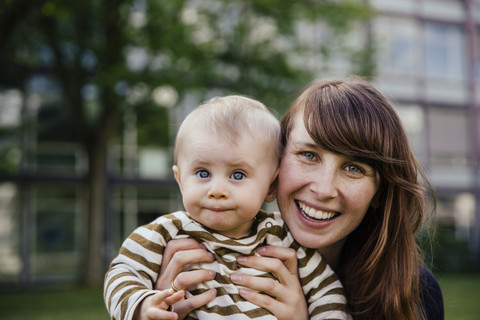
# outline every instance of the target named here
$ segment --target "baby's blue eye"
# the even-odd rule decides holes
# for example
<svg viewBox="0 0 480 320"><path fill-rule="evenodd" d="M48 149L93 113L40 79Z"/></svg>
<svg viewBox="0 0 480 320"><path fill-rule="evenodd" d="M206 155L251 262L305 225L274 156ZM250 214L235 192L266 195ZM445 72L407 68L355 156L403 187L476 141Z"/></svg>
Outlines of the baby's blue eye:
<svg viewBox="0 0 480 320"><path fill-rule="evenodd" d="M242 180L245 176L245 174L241 172L237 172L239 171L235 172L234 172L231 177L235 180Z"/></svg>
<svg viewBox="0 0 480 320"><path fill-rule="evenodd" d="M200 170L196 172L196 175L201 178L204 179L209 178L210 176L209 172L205 170Z"/></svg>

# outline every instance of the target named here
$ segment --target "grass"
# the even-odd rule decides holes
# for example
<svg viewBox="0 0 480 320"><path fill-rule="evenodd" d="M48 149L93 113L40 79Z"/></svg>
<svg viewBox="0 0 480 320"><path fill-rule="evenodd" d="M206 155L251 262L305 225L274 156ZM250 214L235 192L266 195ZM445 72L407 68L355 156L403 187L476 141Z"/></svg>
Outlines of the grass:
<svg viewBox="0 0 480 320"><path fill-rule="evenodd" d="M102 290L82 289L70 289L58 291L40 291L36 290L27 292L3 293L0 294L0 319L5 320L58 320L62 319L77 320L94 320L109 319L103 300Z"/></svg>
<svg viewBox="0 0 480 320"><path fill-rule="evenodd" d="M450 320L474 320L479 319L480 311L480 277L479 273L474 275L437 275L440 284L444 298L445 310L445 319Z"/></svg>
<svg viewBox="0 0 480 320"><path fill-rule="evenodd" d="M58 320L62 319L77 320L109 320L104 304L101 290L78 289L59 291L36 291L9 293L0 293L0 319L5 320ZM445 306L445 320L477 320L480 313L480 274L472 275L457 275L443 274L437 276L443 291Z"/></svg>

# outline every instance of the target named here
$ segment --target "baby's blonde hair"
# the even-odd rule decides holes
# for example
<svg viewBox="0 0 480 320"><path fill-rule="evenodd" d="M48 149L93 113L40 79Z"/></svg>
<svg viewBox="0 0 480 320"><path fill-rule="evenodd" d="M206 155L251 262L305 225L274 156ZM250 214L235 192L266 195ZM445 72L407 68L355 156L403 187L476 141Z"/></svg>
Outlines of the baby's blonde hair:
<svg viewBox="0 0 480 320"><path fill-rule="evenodd" d="M278 119L272 114L264 104L258 101L244 96L236 95L231 95L222 97L215 97L203 103L189 114L182 123L177 133L174 151L174 162L177 163L179 150L181 145L189 142L184 139L193 127L209 131L218 136L226 139L230 143L235 144L238 137L245 134L249 134L262 141L268 146L272 146L276 157L279 161L282 148L280 138L280 127Z"/></svg>

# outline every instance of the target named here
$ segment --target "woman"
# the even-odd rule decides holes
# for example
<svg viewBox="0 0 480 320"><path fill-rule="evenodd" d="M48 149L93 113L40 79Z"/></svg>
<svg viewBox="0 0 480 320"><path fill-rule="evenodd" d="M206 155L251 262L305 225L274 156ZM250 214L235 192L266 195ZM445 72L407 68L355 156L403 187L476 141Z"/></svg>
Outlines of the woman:
<svg viewBox="0 0 480 320"><path fill-rule="evenodd" d="M358 79L346 81L331 80L312 84L296 100L282 119L282 131L285 148L279 171L277 201L283 217L295 238L301 245L317 249L339 276L345 287L350 310L356 319L443 319L443 300L437 281L429 271L423 267L420 251L414 235L434 210L428 210L428 196L433 197L433 191L424 173L412 154L402 125L390 102L368 83ZM297 278L296 261L289 249L265 246L259 253L264 257L255 256L238 258L241 264L274 273L279 281L242 275L232 275L232 281L248 288L240 291L245 299L269 310L280 319L298 319L304 315L302 297ZM207 274L199 272L180 272L185 265L194 261L211 259L198 245L185 242L174 245L166 252L164 261L171 261L158 281L158 288L166 288L170 282L181 288L208 278ZM206 294L186 300L176 310L183 312L211 298Z"/></svg>

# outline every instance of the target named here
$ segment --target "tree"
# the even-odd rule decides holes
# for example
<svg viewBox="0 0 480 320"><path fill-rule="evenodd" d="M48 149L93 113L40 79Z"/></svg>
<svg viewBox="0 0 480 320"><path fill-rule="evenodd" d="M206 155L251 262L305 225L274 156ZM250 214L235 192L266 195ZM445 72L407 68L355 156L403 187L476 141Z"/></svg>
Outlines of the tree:
<svg viewBox="0 0 480 320"><path fill-rule="evenodd" d="M56 80L62 94L61 110L70 118L72 138L82 144L88 155L89 169L86 181L89 196L87 237L84 282L93 287L103 281L102 237L104 229L104 194L107 146L121 133L123 115L127 112L134 112L140 120L157 108L151 94L158 88L173 88L180 101L189 93L204 97L214 92L230 93L235 92L252 96L282 111L294 95L314 76L301 64L309 43L302 42L296 30L300 23L322 23L325 27L324 44L319 48L308 48L309 52L315 49L325 58L331 53L335 43L341 43L342 35L369 17L370 12L363 2L344 0L335 1L229 0L188 1L184 0L85 0L81 1L51 0L2 0L0 4L0 86L22 88L31 73L46 73Z"/></svg>

